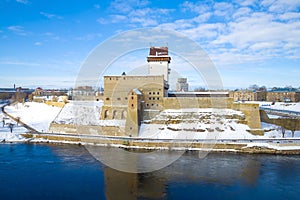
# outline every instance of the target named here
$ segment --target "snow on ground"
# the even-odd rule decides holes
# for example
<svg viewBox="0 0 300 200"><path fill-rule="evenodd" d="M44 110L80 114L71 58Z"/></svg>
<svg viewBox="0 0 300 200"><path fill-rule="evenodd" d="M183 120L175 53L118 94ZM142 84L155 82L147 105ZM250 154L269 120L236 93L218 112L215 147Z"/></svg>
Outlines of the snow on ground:
<svg viewBox="0 0 300 200"><path fill-rule="evenodd" d="M265 143L248 143L246 147L243 148L259 147L263 147L271 149L282 150L299 150L299 146L278 146L277 144Z"/></svg>
<svg viewBox="0 0 300 200"><path fill-rule="evenodd" d="M265 131L265 136L257 136L253 135L248 132L250 128L246 125L238 122L245 117L242 112L229 109L220 109L203 108L199 109L169 109L162 112L153 119L143 122L140 129L140 137L163 139L239 139L282 138L280 127L272 124L262 123L262 127ZM52 121L61 124L71 124L94 125L111 126L116 125L125 127L125 120L99 120L103 102L71 101L62 109L41 103L30 102L23 104L18 104L6 107L5 110L10 114L16 117L20 117L20 120L26 123L39 131L48 131L49 126ZM0 140L13 141L24 140L19 134L26 132L25 127L15 126L11 135L8 125L2 127L0 122ZM291 137L291 131L286 130L285 137ZM295 137L300 137L300 131L295 131ZM179 123L165 123L165 121L176 122L177 119ZM3 113L0 113L0 119L3 119ZM12 121L6 118L6 124Z"/></svg>
<svg viewBox="0 0 300 200"><path fill-rule="evenodd" d="M248 102L251 103L255 103L259 104L260 107L271 108L269 109L286 110L300 112L300 102L294 103L277 102L274 103L274 105L272 105L272 102L253 101ZM245 103L247 103L246 101Z"/></svg>
<svg viewBox="0 0 300 200"><path fill-rule="evenodd" d="M263 122L261 123L262 127L261 128L265 130L265 137L270 138L282 138L282 136L281 127L274 124L271 124ZM289 130L285 130L285 138L292 138L292 132ZM294 137L300 137L300 131L295 131L295 133Z"/></svg>
<svg viewBox="0 0 300 200"><path fill-rule="evenodd" d="M197 129L198 128L196 123L194 124L181 123L174 125L175 124L170 125L158 124L142 124L140 130L140 137L150 138L163 139L249 139L260 138L253 135L248 132L249 128L247 125L239 124L235 124L231 123L230 126L235 128L235 130L231 130L228 126L223 129L219 129L215 130L216 126L208 125L201 126L203 132L198 132ZM211 129L215 129L210 133L206 128ZM178 128L175 131L174 128ZM184 130L188 128L188 131Z"/></svg>
<svg viewBox="0 0 300 200"><path fill-rule="evenodd" d="M252 139L258 137L251 134L246 130L250 129L247 125L238 123L239 120L244 118L244 114L242 112L229 109L222 109L203 108L199 109L178 109L180 110L171 109L165 110L155 117L154 119L146 121L145 123L141 125L140 133L140 137L163 139ZM170 123L166 124L164 123L170 119ZM176 121L179 123L171 123Z"/></svg>
<svg viewBox="0 0 300 200"><path fill-rule="evenodd" d="M100 121L100 116L103 103L102 101L70 101L70 103L66 104L59 114L55 119L54 122L58 124L72 124L91 125L99 125Z"/></svg>
<svg viewBox="0 0 300 200"><path fill-rule="evenodd" d="M5 111L15 117L19 117L21 121L25 123L38 131L43 132L47 132L49 129L50 124L58 114L60 112L61 108L47 105L43 103L29 102L27 102L23 104L21 103L17 103L17 104L5 107Z"/></svg>
<svg viewBox="0 0 300 200"><path fill-rule="evenodd" d="M23 141L25 140L20 134L27 132L27 128L26 130L24 127L17 125L15 125L17 124L9 119L10 118L5 117L0 108L0 119L1 119L0 124L0 142L14 142ZM11 134L10 129L8 125L10 123L14 124L13 130ZM0 107L1 107L5 104L0 104ZM4 126L3 124L4 121Z"/></svg>

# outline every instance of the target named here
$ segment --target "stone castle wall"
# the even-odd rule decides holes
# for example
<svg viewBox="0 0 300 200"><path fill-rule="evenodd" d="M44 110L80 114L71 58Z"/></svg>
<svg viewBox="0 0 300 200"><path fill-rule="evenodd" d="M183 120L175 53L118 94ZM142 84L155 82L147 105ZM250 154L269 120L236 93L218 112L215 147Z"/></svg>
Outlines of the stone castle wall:
<svg viewBox="0 0 300 200"><path fill-rule="evenodd" d="M118 136L123 136L124 134L124 130L116 126L101 126L83 125L65 124L61 124L51 123L50 125L49 132L52 133L59 133L74 134L78 134L97 135Z"/></svg>
<svg viewBox="0 0 300 200"><path fill-rule="evenodd" d="M232 98L223 98L203 97L182 97L178 98L174 97L163 98L164 102L163 103L164 109L172 109L191 108L231 108L232 106Z"/></svg>
<svg viewBox="0 0 300 200"><path fill-rule="evenodd" d="M242 111L245 115L247 123L248 126L252 129L259 129L261 128L261 124L260 115L259 106L258 104L242 103L236 103L232 105L232 109L239 111Z"/></svg>

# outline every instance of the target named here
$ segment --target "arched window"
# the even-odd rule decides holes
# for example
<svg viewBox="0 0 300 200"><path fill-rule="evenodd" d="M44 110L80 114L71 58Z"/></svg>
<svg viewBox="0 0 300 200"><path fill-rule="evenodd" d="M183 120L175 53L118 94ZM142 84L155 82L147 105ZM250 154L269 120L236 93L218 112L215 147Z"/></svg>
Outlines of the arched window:
<svg viewBox="0 0 300 200"><path fill-rule="evenodd" d="M121 114L121 119L126 119L127 113L124 109Z"/></svg>
<svg viewBox="0 0 300 200"><path fill-rule="evenodd" d="M104 113L104 119L107 119L109 115L109 111L107 110L105 110Z"/></svg>
<svg viewBox="0 0 300 200"><path fill-rule="evenodd" d="M115 110L114 109L112 119L116 119L117 117L117 111Z"/></svg>

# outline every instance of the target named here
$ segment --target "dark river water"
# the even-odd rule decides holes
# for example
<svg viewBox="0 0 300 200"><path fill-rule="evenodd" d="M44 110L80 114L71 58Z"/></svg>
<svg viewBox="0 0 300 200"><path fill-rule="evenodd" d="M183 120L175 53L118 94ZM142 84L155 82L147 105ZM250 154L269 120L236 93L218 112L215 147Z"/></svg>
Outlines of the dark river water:
<svg viewBox="0 0 300 200"><path fill-rule="evenodd" d="M253 155L228 153L211 153L203 159L199 159L197 152L187 152L174 163L163 169L149 173L136 174L120 172L105 166L95 159L83 146L69 145L34 144L0 144L0 199L119 199L236 199L300 199L300 156Z"/></svg>

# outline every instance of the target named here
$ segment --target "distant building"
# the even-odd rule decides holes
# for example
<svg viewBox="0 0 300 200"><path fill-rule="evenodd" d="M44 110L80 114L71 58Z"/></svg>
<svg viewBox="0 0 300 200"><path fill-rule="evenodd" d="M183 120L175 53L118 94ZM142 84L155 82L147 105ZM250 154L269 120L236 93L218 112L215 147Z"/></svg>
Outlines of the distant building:
<svg viewBox="0 0 300 200"><path fill-rule="evenodd" d="M236 101L260 101L279 102L299 102L300 100L300 91L294 89L280 88L282 89L278 89L269 91L256 91L244 90L234 91L230 92L230 97L231 97Z"/></svg>
<svg viewBox="0 0 300 200"><path fill-rule="evenodd" d="M189 91L189 84L187 82L187 78L178 78L176 85L176 91L179 92L185 92Z"/></svg>
<svg viewBox="0 0 300 200"><path fill-rule="evenodd" d="M102 89L98 90L95 90L93 87L89 86L79 86L74 89L70 89L72 90L68 92L69 96L71 96L72 99L77 100L88 100L92 101L97 100L97 101L103 98L103 91Z"/></svg>
<svg viewBox="0 0 300 200"><path fill-rule="evenodd" d="M266 97L266 101L279 102L299 102L300 100L300 91L299 91L296 89L280 88L282 89L271 90L273 91L268 92Z"/></svg>
<svg viewBox="0 0 300 200"><path fill-rule="evenodd" d="M230 97L232 97L234 101L256 101L256 100L255 96L256 98L255 92L248 90L241 90L237 91L234 91L230 92Z"/></svg>
<svg viewBox="0 0 300 200"><path fill-rule="evenodd" d="M29 94L30 94L34 91L28 88L17 87L17 89L14 84L14 88L0 88L0 100L9 100L23 102L27 100Z"/></svg>

